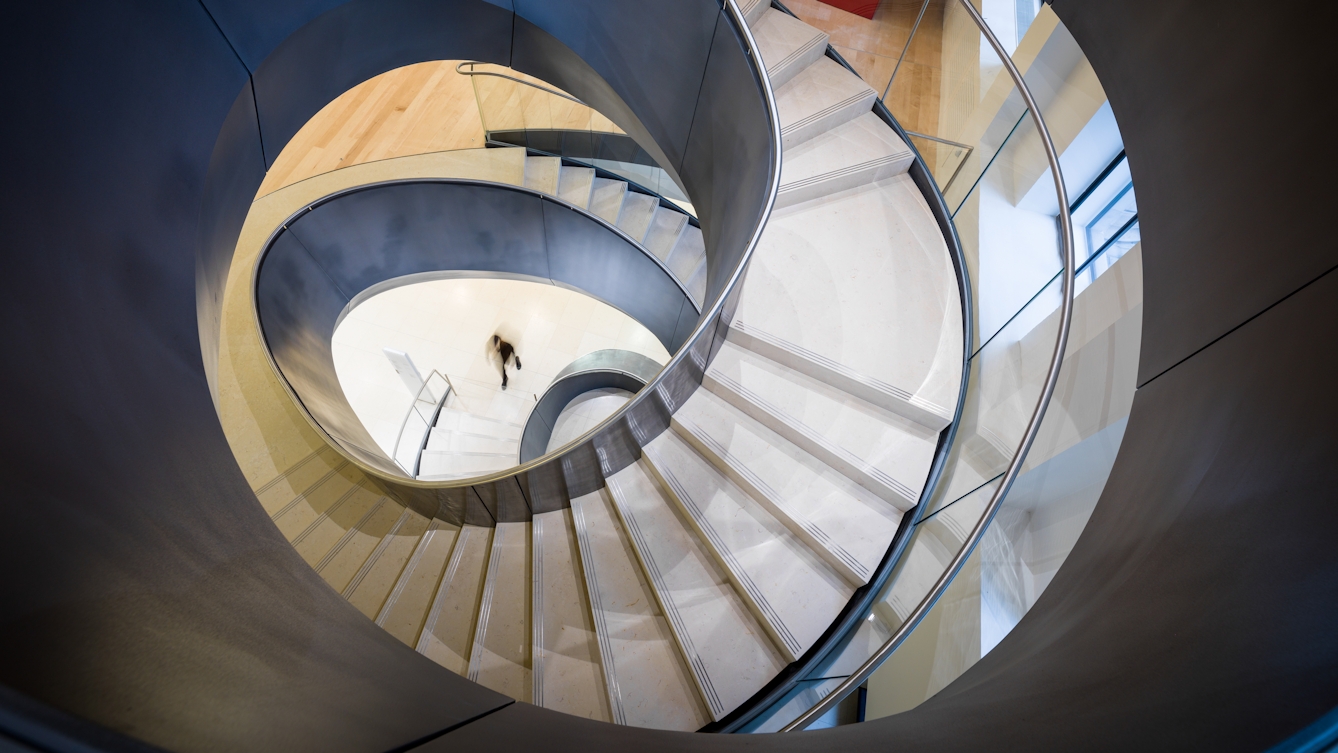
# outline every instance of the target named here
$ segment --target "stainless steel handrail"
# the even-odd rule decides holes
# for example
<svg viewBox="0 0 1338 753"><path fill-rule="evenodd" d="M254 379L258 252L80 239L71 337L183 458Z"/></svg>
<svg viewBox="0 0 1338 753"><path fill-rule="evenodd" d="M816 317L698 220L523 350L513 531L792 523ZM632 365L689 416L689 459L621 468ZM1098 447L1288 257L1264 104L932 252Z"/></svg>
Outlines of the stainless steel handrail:
<svg viewBox="0 0 1338 753"><path fill-rule="evenodd" d="M959 1L1002 60L1031 113L1046 152L1059 200L1061 236L1063 247L1062 295L1060 328L1040 398L1023 434L1017 450L981 517L950 564L927 594L887 641L867 660L821 701L783 728L782 732L805 729L866 681L903 642L936 603L978 544L1016 478L1038 431L1056 386L1071 325L1075 268L1073 232L1068 199L1056 150L1038 107L1016 65L969 0Z"/></svg>
<svg viewBox="0 0 1338 753"><path fill-rule="evenodd" d="M583 441L603 432L656 393L670 375L676 373L686 360L693 359L692 346L716 327L716 321L735 287L740 283L772 212L779 187L781 166L781 137L778 111L770 81L756 41L735 1L728 0L725 9L744 38L746 53L751 60L753 70L759 78L760 88L769 121L772 149L767 190L762 211L736 266L711 307L701 314L695 327L658 375L628 403L582 436ZM377 478L383 478L405 487L437 490L482 485L522 475L549 463L561 462L565 452L548 453L531 461L486 475L443 481L424 481L413 478L397 478L345 454L356 467ZM285 377L267 346L264 350L271 368L296 406L303 403ZM277 228L266 243L266 248L295 220L310 210L310 206L297 212ZM259 281L259 270L265 256L262 252L257 258L252 273L252 308L258 306L255 288ZM336 449L342 448L303 407L303 416ZM258 308L254 309L254 319L263 343L264 335ZM360 186L337 192L336 196L367 188ZM520 187L508 186L515 190L527 190Z"/></svg>
<svg viewBox="0 0 1338 753"><path fill-rule="evenodd" d="M428 389L429 383L434 375L443 377L448 387L439 400L435 400L433 416L437 415L451 393L459 394L448 376L434 368L423 381L422 385L411 401L409 408L401 424L391 456L392 460L411 477L417 477L418 460L421 456L425 442L420 438L420 446L415 461L413 470L405 468L398 460L398 450L403 440L403 435L409 419L413 414L423 392ZM432 426L430 422L424 433L425 436L430 433Z"/></svg>
<svg viewBox="0 0 1338 753"><path fill-rule="evenodd" d="M586 107L591 107L578 99L560 91L518 78L504 74L490 71L476 71L472 69L468 71L462 70L465 65L484 65L488 64L481 61L463 61L456 66L456 73L467 76L484 76L501 78L525 85L568 100Z"/></svg>

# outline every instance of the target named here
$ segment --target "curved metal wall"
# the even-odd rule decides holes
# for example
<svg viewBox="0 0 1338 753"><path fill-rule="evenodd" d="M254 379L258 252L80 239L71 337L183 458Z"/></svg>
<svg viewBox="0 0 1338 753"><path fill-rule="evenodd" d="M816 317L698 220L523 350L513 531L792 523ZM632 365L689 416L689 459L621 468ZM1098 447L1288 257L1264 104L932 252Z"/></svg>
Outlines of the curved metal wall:
<svg viewBox="0 0 1338 753"><path fill-rule="evenodd" d="M566 45L613 49L639 39L637 66L602 83L569 84L574 94L595 103L595 87L624 102L618 125L690 155L693 139L676 119L695 113L707 60L744 56L738 45L711 47L721 11L715 0L675 1L671 14L697 20L680 30L657 4L631 4L599 23L550 29L522 3L514 22L508 3L479 0L206 0L198 4L53 2L11 7L0 48L4 94L13 106L0 125L9 143L22 145L5 163L6 292L0 340L15 365L2 373L5 498L0 544L7 586L0 608L0 683L25 700L5 704L4 734L33 740L43 719L69 713L109 730L92 736L108 747L117 733L173 750L391 750L429 738L513 702L432 665L376 627L325 585L275 529L243 478L220 429L211 394L218 340L220 295L233 246L264 170L293 130L346 87L393 67L426 59L472 58L508 64L541 33ZM711 83L735 91L734 107L763 106L752 75ZM475 495L500 508L513 504L521 482L482 491ZM598 21L603 6L593 0L563 2L573 16ZM757 218L741 212L712 222L752 224ZM600 61L601 76L629 61ZM670 31L686 45L655 44ZM674 86L664 86L665 71L681 72Z"/></svg>
<svg viewBox="0 0 1338 753"><path fill-rule="evenodd" d="M270 525L238 470L216 420L207 384L217 328L211 301L247 206L277 143L260 144L256 108L287 107L284 96L252 96L271 85L261 66L278 45L337 2L209 1L197 4L33 2L11 8L0 56L8 111L0 126L10 145L0 218L6 230L6 290L0 339L12 367L0 371L5 501L0 539L6 598L0 604L0 669L6 734L32 741L56 727L107 750L117 732L175 750L389 750L433 738L426 748L583 750L615 745L648 751L750 747L784 750L878 747L990 750L1264 749L1338 704L1336 505L1334 359L1326 345L1338 319L1331 229L1322 208L1333 191L1328 159L1291 157L1329 139L1319 92L1328 90L1326 24L1310 22L1312 5L1150 0L1064 2L1057 9L1093 62L1122 126L1142 205L1146 292L1144 368L1122 453L1090 526L1047 592L1007 639L958 681L915 711L864 725L764 739L693 737L607 726L513 703L419 659L331 593ZM489 56L440 21L421 26L442 43L430 55L513 62L507 42L537 29L577 50L576 37L643 39L651 23L623 29L601 24L595 3L569 25L527 14ZM653 76L726 65L704 45L657 50ZM682 126L641 106L630 81L604 77L664 145ZM419 8L491 13L476 2L366 3L359 0L339 8ZM330 45L396 47L397 29L373 42L326 31ZM593 87L530 68L604 108ZM632 59L619 52L600 62L602 74ZM90 731L44 704L111 730ZM414 60L351 56L386 66ZM196 246L204 248L196 299ZM265 123L302 122L265 112ZM680 53L698 68L668 64Z"/></svg>
<svg viewBox="0 0 1338 753"><path fill-rule="evenodd" d="M671 353L680 346L687 334L678 332L682 317L695 321L696 308L672 275L643 250L592 216L529 190L472 181L413 180L366 187L339 194L303 212L280 229L261 258L256 277L257 310L265 341L281 373L311 417L349 454L392 479L382 479L395 493L394 478L405 475L371 438L345 397L333 364L332 337L350 302L386 281L445 270L481 276L497 275L555 283L583 291L619 309L647 327ZM411 499L416 491L408 488L401 495Z"/></svg>

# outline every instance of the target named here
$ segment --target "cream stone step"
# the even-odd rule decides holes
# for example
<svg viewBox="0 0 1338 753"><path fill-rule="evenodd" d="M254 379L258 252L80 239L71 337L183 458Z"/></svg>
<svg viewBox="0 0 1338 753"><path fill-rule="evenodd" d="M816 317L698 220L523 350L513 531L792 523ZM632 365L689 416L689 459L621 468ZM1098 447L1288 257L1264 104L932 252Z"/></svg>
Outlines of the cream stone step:
<svg viewBox="0 0 1338 753"><path fill-rule="evenodd" d="M486 474L506 469L518 464L518 456L514 453L464 452L426 450L421 455L418 478L426 480L439 480L461 478Z"/></svg>
<svg viewBox="0 0 1338 753"><path fill-rule="evenodd" d="M408 508L404 508L394 524L359 569L342 592L345 599L366 616L373 619L377 616L391 593L429 523L428 519Z"/></svg>
<svg viewBox="0 0 1338 753"><path fill-rule="evenodd" d="M531 655L533 703L546 708L592 719L611 721L612 717L604 682L591 607L580 570L580 557L570 508L534 515L530 525L532 538Z"/></svg>
<svg viewBox="0 0 1338 753"><path fill-rule="evenodd" d="M621 181L599 178L594 178L589 208L590 212L612 224L616 224L627 192L627 184Z"/></svg>
<svg viewBox="0 0 1338 753"><path fill-rule="evenodd" d="M385 497L381 497L354 526L348 529L336 544L314 567L317 571L334 590L343 592L397 522L404 510L402 506Z"/></svg>
<svg viewBox="0 0 1338 753"><path fill-rule="evenodd" d="M688 217L684 213L663 207L658 207L655 211L643 242L644 247L662 261L667 260L683 232L688 225Z"/></svg>
<svg viewBox="0 0 1338 753"><path fill-rule="evenodd" d="M595 175L595 170L590 168L567 166L560 167L557 196L561 199L584 209L589 208Z"/></svg>
<svg viewBox="0 0 1338 753"><path fill-rule="evenodd" d="M498 523L493 534L483 592L478 609L468 668L468 679L503 694L522 701L532 698L530 653L531 643L529 608L531 596L530 522Z"/></svg>
<svg viewBox="0 0 1338 753"><path fill-rule="evenodd" d="M771 6L770 0L741 0L738 4L741 11L746 21L751 27Z"/></svg>
<svg viewBox="0 0 1338 753"><path fill-rule="evenodd" d="M773 87L779 88L792 79L801 71L823 56L828 43L828 35L796 18L778 10L766 8L756 22L751 22L750 26Z"/></svg>
<svg viewBox="0 0 1338 753"><path fill-rule="evenodd" d="M777 208L788 206L907 172L914 158L913 152L886 123L871 111L783 151L781 182L775 204Z"/></svg>
<svg viewBox="0 0 1338 753"><path fill-rule="evenodd" d="M717 721L760 689L785 666L786 661L733 588L730 581L649 472L639 461L606 479L609 491L638 557L711 717Z"/></svg>
<svg viewBox="0 0 1338 753"><path fill-rule="evenodd" d="M518 454L519 438L503 438L486 434L473 433L456 430L446 430L435 426L430 432L426 449L430 451L487 453L498 454Z"/></svg>
<svg viewBox="0 0 1338 753"><path fill-rule="evenodd" d="M675 277L686 283L697 269L705 261L705 247L703 234L699 227L688 225L684 229L665 263Z"/></svg>
<svg viewBox="0 0 1338 753"><path fill-rule="evenodd" d="M558 195L561 164L560 158L541 156L526 156L525 164L524 186L554 196Z"/></svg>
<svg viewBox="0 0 1338 753"><path fill-rule="evenodd" d="M457 431L469 434L485 435L505 439L514 439L519 440L523 433L523 424L473 414L457 409L443 408L434 427L443 431Z"/></svg>
<svg viewBox="0 0 1338 753"><path fill-rule="evenodd" d="M346 532L356 527L382 496L367 481L349 486L347 491L321 513L302 531L292 538L290 542L304 560L315 568L340 541Z"/></svg>
<svg viewBox="0 0 1338 753"><path fill-rule="evenodd" d="M603 489L571 500L572 521L581 558L581 570L595 628L604 685L614 723L651 728L693 732L712 720L703 704L689 670L677 648L671 629L638 562L630 540L619 522L607 490Z"/></svg>
<svg viewBox="0 0 1338 753"><path fill-rule="evenodd" d="M297 494L272 511L271 518L285 538L290 542L363 480L362 473L341 457L329 465L315 466L312 475L320 474L313 479Z"/></svg>
<svg viewBox="0 0 1338 753"><path fill-rule="evenodd" d="M459 529L454 525L435 519L430 522L396 582L394 588L376 616L376 623L403 643L412 647L417 645L420 632L427 617L428 610L436 592Z"/></svg>
<svg viewBox="0 0 1338 753"><path fill-rule="evenodd" d="M664 432L643 449L643 459L715 557L759 622L767 630L787 661L797 660L819 638L849 600L854 588L742 488L730 481L682 439L678 432Z"/></svg>
<svg viewBox="0 0 1338 753"><path fill-rule="evenodd" d="M493 530L487 527L464 525L459 532L416 646L416 650L442 666L462 676L467 675L478 607L483 589Z"/></svg>
<svg viewBox="0 0 1338 753"><path fill-rule="evenodd" d="M628 191L625 197L616 224L622 230L631 238L639 243L643 242L659 203L657 198L644 194Z"/></svg>
<svg viewBox="0 0 1338 753"><path fill-rule="evenodd" d="M936 446L937 433L907 419L884 410L726 340L707 372L702 384L743 412L903 511L915 505L923 488Z"/></svg>
<svg viewBox="0 0 1338 753"><path fill-rule="evenodd" d="M958 401L963 355L961 305L955 270L939 228L912 179L904 174L775 211L752 258L732 326L751 349L938 431L947 425Z"/></svg>
<svg viewBox="0 0 1338 753"><path fill-rule="evenodd" d="M254 491L264 510L273 517L277 516L283 509L309 490L317 483L349 463L336 450L326 445L302 458L271 480Z"/></svg>
<svg viewBox="0 0 1338 753"><path fill-rule="evenodd" d="M708 390L697 391L672 417L673 428L721 471L763 506L856 588L869 581L892 541L903 513Z"/></svg>
<svg viewBox="0 0 1338 753"><path fill-rule="evenodd" d="M788 150L803 142L870 111L878 94L861 79L830 58L821 57L800 72L782 87L773 83L781 129L783 149Z"/></svg>

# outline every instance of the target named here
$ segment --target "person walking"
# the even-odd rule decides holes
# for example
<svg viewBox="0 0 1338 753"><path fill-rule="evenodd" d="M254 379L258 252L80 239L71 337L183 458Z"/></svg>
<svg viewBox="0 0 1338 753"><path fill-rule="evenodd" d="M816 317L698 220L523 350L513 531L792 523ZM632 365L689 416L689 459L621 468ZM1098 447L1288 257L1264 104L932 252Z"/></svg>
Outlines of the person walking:
<svg viewBox="0 0 1338 753"><path fill-rule="evenodd" d="M508 383L508 376L506 372L507 361L514 358L516 371L522 368L520 357L516 354L514 346L495 334L492 338L493 347L498 354L501 360L502 378L502 388L505 389Z"/></svg>

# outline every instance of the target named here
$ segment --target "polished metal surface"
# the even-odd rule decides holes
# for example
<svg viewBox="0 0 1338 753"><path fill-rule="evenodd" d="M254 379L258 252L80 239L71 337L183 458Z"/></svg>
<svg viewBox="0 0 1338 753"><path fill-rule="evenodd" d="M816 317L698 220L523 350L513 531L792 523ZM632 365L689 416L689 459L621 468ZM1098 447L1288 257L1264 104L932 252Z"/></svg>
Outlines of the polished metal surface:
<svg viewBox="0 0 1338 753"><path fill-rule="evenodd" d="M499 276L542 281L575 289L611 304L644 324L670 351L682 342L676 339L682 309L696 310L680 283L651 255L609 223L567 203L528 189L474 181L409 180L375 184L336 193L299 212L278 230L256 263L255 284L256 315L278 376L318 430L324 432L356 463L391 483L411 477L375 444L346 400L334 369L331 341L336 326L355 303L390 286L442 276Z"/></svg>
<svg viewBox="0 0 1338 753"><path fill-rule="evenodd" d="M714 27L710 59L696 106L722 110L693 129L686 147L685 173L712 196L706 206L697 205L706 239L709 276L706 311L699 315L670 274L617 230L573 206L526 189L467 181L398 181L339 193L292 218L277 236L292 235L301 243L286 245L289 256L305 250L327 274L315 275L309 262L297 260L281 267L289 273L262 284L269 253L260 258L256 275L257 316L276 371L317 430L324 433L327 420L338 430L327 434L361 468L387 485L391 494L417 510L458 523L463 516L482 520L466 498L463 508L447 491L469 485L494 522L498 514L488 501L527 485L532 472L547 479L540 487L559 497L544 502L562 507L570 497L601 488L604 477L639 459L640 449L668 427L671 414L699 386L713 347L724 337L720 312L740 279L769 215L779 183L779 123L772 94L749 31L732 5ZM328 343L335 323L354 293L393 278L442 268L441 258L450 258L457 269L544 277L576 287L619 308L645 324L675 355L656 378L625 407L559 456L540 459L476 479L428 482L405 478L387 457L374 457L334 379ZM649 264L674 284L674 295L643 286ZM293 300L318 303L320 314L285 311ZM511 193L486 203L465 187ZM269 337L268 316L294 327ZM538 470L547 463L561 468L565 485L554 483L554 470ZM580 233L586 245L552 243ZM587 100L578 77L576 88L555 82ZM451 239L469 237L474 245L460 248ZM295 284L292 298L280 292L285 284ZM668 322L675 294L680 304ZM436 193L421 190L424 185L438 186ZM612 232L591 233L591 226Z"/></svg>
<svg viewBox="0 0 1338 753"><path fill-rule="evenodd" d="M462 75L471 76L485 76L503 79L524 85L551 94L578 104L585 105L582 101L555 89L543 86L536 83L493 71L485 71L477 70L474 66L487 64L479 61L463 61L456 66L456 72Z"/></svg>
<svg viewBox="0 0 1338 753"><path fill-rule="evenodd" d="M595 389L613 387L636 393L655 377L662 365L643 355L630 351L615 349L606 349L590 353L575 360L557 374L544 394L539 398L526 423L520 444L519 459L522 464L545 455L558 417L571 401L580 395Z"/></svg>
<svg viewBox="0 0 1338 753"><path fill-rule="evenodd" d="M1073 233L1067 192L1057 152L1042 115L1022 75L1006 50L994 35L976 8L967 0L961 0L961 4L998 55L1027 105L1045 151L1058 200L1063 265L1059 327L1041 393L1015 452L982 514L947 567L915 608L876 652L818 703L785 726L783 732L805 729L866 681L905 640L939 599L975 548L994 517L1016 478L1039 429L1057 383L1069 335L1073 307L1075 266Z"/></svg>

